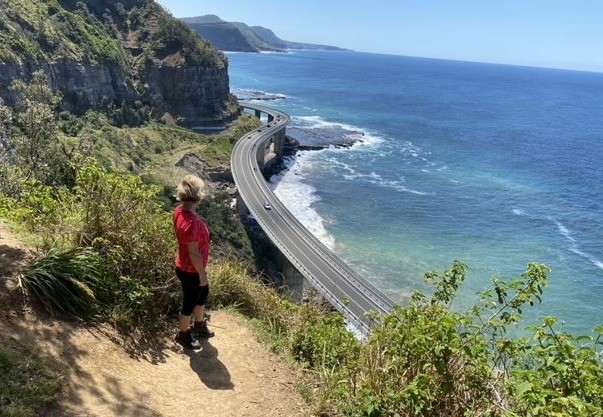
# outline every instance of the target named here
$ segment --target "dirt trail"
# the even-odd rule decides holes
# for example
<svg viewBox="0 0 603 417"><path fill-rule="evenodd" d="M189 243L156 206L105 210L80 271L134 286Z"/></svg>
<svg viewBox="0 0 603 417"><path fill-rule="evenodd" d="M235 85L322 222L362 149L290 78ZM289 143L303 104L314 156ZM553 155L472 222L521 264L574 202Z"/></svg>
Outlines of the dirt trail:
<svg viewBox="0 0 603 417"><path fill-rule="evenodd" d="M121 343L116 343L119 337L109 327L85 328L77 324L53 320L31 312L22 314L14 292L14 277L16 268L28 255L27 249L0 222L0 341L16 348L28 349L31 345L64 380L64 397L52 416L89 417L109 417L113 416L178 417L190 415L225 416L308 416L308 408L296 389L298 375L287 363L264 348L256 341L243 319L226 311L213 311L210 325L216 333L215 337L203 343L201 351L185 352L169 338L156 343L142 354L135 355Z"/></svg>

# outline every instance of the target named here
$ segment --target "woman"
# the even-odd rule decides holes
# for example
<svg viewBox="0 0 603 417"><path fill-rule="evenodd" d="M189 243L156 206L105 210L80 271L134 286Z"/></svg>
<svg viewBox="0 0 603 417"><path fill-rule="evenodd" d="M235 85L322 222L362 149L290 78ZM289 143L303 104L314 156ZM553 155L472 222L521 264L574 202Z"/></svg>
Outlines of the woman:
<svg viewBox="0 0 603 417"><path fill-rule="evenodd" d="M206 185L201 179L194 175L187 175L180 183L177 190L178 199L181 203L175 209L173 215L174 228L178 242L178 253L175 260L176 273L182 285L183 299L179 317L179 331L175 340L185 348L196 349L200 347L199 338L208 338L214 336L214 332L207 329L207 320L205 316L205 305L209 292L207 273L206 268L208 263L210 246L210 231L206 221L195 212L206 191ZM194 319L194 323L191 328L191 315Z"/></svg>

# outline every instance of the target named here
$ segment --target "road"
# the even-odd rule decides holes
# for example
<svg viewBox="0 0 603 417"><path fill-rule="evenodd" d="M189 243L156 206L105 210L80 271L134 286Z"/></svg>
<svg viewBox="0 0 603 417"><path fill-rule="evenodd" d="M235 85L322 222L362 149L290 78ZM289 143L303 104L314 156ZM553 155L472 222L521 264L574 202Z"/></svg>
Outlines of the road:
<svg viewBox="0 0 603 417"><path fill-rule="evenodd" d="M385 313L393 306L393 302L380 291L357 273L306 229L287 209L269 188L263 176L258 161L258 152L263 157L267 143L273 135L286 127L290 120L287 114L268 107L253 104L241 103L244 108L269 114L272 120L257 129L246 134L238 140L231 156L231 171L240 196L253 216L275 245L320 294L324 296L338 311L342 313L350 325L363 336L367 336L374 323L372 317L367 317L366 313L370 311Z"/></svg>

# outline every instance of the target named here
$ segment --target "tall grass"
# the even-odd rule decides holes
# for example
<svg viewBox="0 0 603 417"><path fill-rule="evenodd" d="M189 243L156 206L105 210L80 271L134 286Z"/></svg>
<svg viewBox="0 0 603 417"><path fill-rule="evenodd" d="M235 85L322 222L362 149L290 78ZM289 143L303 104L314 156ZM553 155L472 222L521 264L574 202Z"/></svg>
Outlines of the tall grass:
<svg viewBox="0 0 603 417"><path fill-rule="evenodd" d="M87 248L80 248L60 253L55 249L51 249L44 255L34 260L25 268L20 277L20 285L32 296L36 298L50 311L57 310L83 319L92 317L98 313L100 300L96 297L102 287L104 272L104 262L98 254Z"/></svg>
<svg viewBox="0 0 603 417"><path fill-rule="evenodd" d="M254 278L242 264L233 259L225 258L218 263L214 263L209 269L211 290L209 303L212 308L234 307L239 311L251 317L259 319L267 323L275 332L288 332L295 309L293 304L283 299L276 290L265 286L258 278Z"/></svg>

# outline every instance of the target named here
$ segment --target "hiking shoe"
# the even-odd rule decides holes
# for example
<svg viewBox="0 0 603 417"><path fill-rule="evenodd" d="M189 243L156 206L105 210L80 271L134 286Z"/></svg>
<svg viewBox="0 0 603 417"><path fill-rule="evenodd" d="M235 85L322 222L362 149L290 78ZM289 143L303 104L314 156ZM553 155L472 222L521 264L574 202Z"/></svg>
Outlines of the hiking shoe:
<svg viewBox="0 0 603 417"><path fill-rule="evenodd" d="M185 332L179 331L175 339L176 342L186 349L191 349L195 350L201 348L199 341L194 338L190 330Z"/></svg>
<svg viewBox="0 0 603 417"><path fill-rule="evenodd" d="M215 334L214 332L208 329L207 324L207 319L204 320L199 322L195 322L192 328L192 332L195 337L197 338L201 338L206 339L214 336Z"/></svg>

